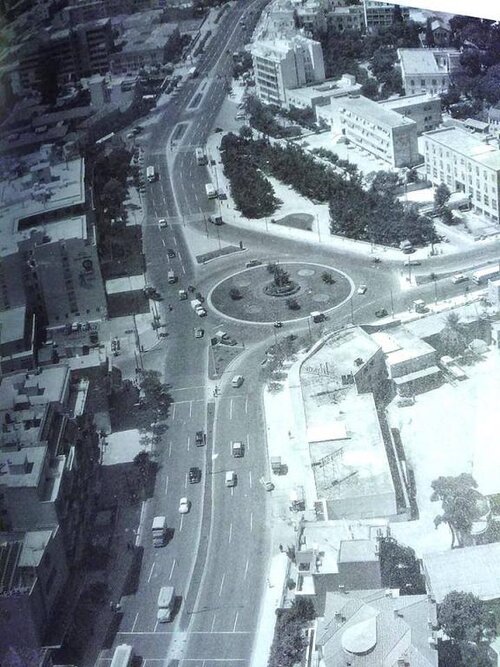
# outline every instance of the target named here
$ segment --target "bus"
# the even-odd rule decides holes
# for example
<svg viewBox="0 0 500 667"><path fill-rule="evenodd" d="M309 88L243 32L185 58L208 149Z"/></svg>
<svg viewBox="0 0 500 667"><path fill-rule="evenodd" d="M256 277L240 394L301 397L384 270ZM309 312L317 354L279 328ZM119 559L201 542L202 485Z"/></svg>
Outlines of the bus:
<svg viewBox="0 0 500 667"><path fill-rule="evenodd" d="M500 262L494 266L481 269L472 274L472 281L477 285L485 283L489 280L493 280L500 277Z"/></svg>
<svg viewBox="0 0 500 667"><path fill-rule="evenodd" d="M123 644L116 647L113 656L111 663L111 667L130 667L134 656L134 654L132 646L125 644Z"/></svg>
<svg viewBox="0 0 500 667"><path fill-rule="evenodd" d="M157 176L154 166L148 166L147 169L146 174L148 182L152 182L156 180Z"/></svg>
<svg viewBox="0 0 500 667"><path fill-rule="evenodd" d="M210 199L217 198L217 191L213 185L212 183L207 183L205 186L207 197Z"/></svg>
<svg viewBox="0 0 500 667"><path fill-rule="evenodd" d="M207 157L203 149L204 148L198 147L195 151L197 164L200 166L205 166L208 162Z"/></svg>

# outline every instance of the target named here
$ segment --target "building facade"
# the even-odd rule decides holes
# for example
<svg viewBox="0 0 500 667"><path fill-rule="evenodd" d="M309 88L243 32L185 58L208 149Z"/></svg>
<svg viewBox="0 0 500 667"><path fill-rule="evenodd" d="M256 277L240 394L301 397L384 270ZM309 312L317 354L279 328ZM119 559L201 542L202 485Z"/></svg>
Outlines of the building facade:
<svg viewBox="0 0 500 667"><path fill-rule="evenodd" d="M417 125L417 134L419 134L436 129L442 123L441 106L441 101L439 97L424 94L420 95L416 94L383 101L379 103L381 107L394 111L405 117L415 121Z"/></svg>
<svg viewBox="0 0 500 667"><path fill-rule="evenodd" d="M254 43L251 48L256 89L256 93L261 102L281 106L286 105L286 89L304 86L310 83L324 81L325 73L322 49L318 42L297 34L289 39L260 40Z"/></svg>
<svg viewBox="0 0 500 667"><path fill-rule="evenodd" d="M436 95L447 92L450 84L450 77L460 69L459 57L460 53L454 49L434 49L411 48L397 50L405 95L425 94Z"/></svg>
<svg viewBox="0 0 500 667"><path fill-rule="evenodd" d="M376 32L382 28L386 28L392 25L394 18L395 5L390 3L380 2L376 0L363 0L363 6L365 27L368 32ZM403 19L405 21L409 20L409 8L405 7L400 7Z"/></svg>
<svg viewBox="0 0 500 667"><path fill-rule="evenodd" d="M451 191L464 192L469 198L474 212L498 222L500 218L500 151L496 145L458 128L447 127L424 134L424 151L425 167L427 178L435 185L446 184Z"/></svg>

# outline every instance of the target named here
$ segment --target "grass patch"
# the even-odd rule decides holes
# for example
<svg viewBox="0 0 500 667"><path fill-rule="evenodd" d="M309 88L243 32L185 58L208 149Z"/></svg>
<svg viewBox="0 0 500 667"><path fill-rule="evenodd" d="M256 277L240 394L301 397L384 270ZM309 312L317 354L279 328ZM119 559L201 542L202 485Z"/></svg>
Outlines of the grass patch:
<svg viewBox="0 0 500 667"><path fill-rule="evenodd" d="M242 249L238 246L226 246L224 248L199 255L196 256L196 261L201 264L216 258L227 255L237 252L242 252Z"/></svg>

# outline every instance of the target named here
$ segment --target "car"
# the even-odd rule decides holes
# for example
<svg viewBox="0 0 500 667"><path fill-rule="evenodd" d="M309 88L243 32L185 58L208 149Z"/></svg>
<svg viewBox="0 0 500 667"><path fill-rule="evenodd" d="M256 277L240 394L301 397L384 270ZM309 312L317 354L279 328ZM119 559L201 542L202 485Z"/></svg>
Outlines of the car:
<svg viewBox="0 0 500 667"><path fill-rule="evenodd" d="M227 200L227 194L225 192L221 191L220 191L218 195L219 200Z"/></svg>
<svg viewBox="0 0 500 667"><path fill-rule="evenodd" d="M281 328L283 325L284 324L280 321L276 321L273 326L276 328Z"/></svg>
<svg viewBox="0 0 500 667"><path fill-rule="evenodd" d="M270 491L274 490L275 486L273 482L269 481L264 481L263 484L266 491Z"/></svg>
<svg viewBox="0 0 500 667"><path fill-rule="evenodd" d="M178 510L180 514L185 514L189 513L191 504L187 497L182 497L180 500Z"/></svg>
<svg viewBox="0 0 500 667"><path fill-rule="evenodd" d="M203 338L204 334L204 329L200 328L195 328L194 331L194 337L198 339Z"/></svg>
<svg viewBox="0 0 500 667"><path fill-rule="evenodd" d="M375 316L379 318L382 318L387 316L388 314L387 310L384 308L382 308L375 311Z"/></svg>
<svg viewBox="0 0 500 667"><path fill-rule="evenodd" d="M203 430L197 430L195 436L195 442L196 446L203 446L206 442L206 435Z"/></svg>
<svg viewBox="0 0 500 667"><path fill-rule="evenodd" d="M161 228L167 228L168 224L166 218L160 218L158 221L158 226Z"/></svg>
<svg viewBox="0 0 500 667"><path fill-rule="evenodd" d="M245 266L247 267L245 268L250 268L262 265L262 263L261 261L257 259L255 259L248 261Z"/></svg>
<svg viewBox="0 0 500 667"><path fill-rule="evenodd" d="M457 274L451 277L451 279L453 284L457 284L468 281L469 280L468 276L467 276L463 274Z"/></svg>
<svg viewBox="0 0 500 667"><path fill-rule="evenodd" d="M201 481L202 473L200 468L198 467L191 467L189 470L189 481L191 484L198 483Z"/></svg>
<svg viewBox="0 0 500 667"><path fill-rule="evenodd" d="M236 471L226 471L225 478L225 486L229 488L232 487L236 486L237 480L237 476L235 472Z"/></svg>
<svg viewBox="0 0 500 667"><path fill-rule="evenodd" d="M169 248L167 250L167 256L170 258L174 258L176 257L176 253L173 249Z"/></svg>
<svg viewBox="0 0 500 667"><path fill-rule="evenodd" d="M365 294L367 290L367 286L364 284L363 284L358 287L357 292L358 295L363 295Z"/></svg>

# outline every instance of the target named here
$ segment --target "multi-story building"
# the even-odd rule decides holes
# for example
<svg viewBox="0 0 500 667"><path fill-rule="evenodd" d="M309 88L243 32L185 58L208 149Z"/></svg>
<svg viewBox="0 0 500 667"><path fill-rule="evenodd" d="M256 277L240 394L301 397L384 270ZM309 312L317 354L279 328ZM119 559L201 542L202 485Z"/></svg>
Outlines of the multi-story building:
<svg viewBox="0 0 500 667"><path fill-rule="evenodd" d="M356 95L332 99L329 107L317 107L316 112L318 120L323 120L331 126L333 134L337 136L342 135L350 141L387 162L394 167L411 167L420 161L417 140L417 123L362 96Z"/></svg>
<svg viewBox="0 0 500 667"><path fill-rule="evenodd" d="M448 127L424 133L424 155L427 178L435 185L446 184L451 191L464 192L469 198L475 212L498 222L500 218L500 151L496 145L458 128Z"/></svg>
<svg viewBox="0 0 500 667"><path fill-rule="evenodd" d="M36 319L34 313L30 313L26 307L23 305L2 312L0 318L2 323L0 345L0 370L2 374L22 369L32 369L35 365L35 345Z"/></svg>
<svg viewBox="0 0 500 667"><path fill-rule="evenodd" d="M87 22L115 16L133 13L135 11L143 11L152 8L158 3L151 0L85 0L75 1L65 7L62 12L64 21L68 24L72 26Z"/></svg>
<svg viewBox="0 0 500 667"><path fill-rule="evenodd" d="M499 136L500 136L500 106L497 102L497 105L493 106L488 109L488 118L489 130Z"/></svg>
<svg viewBox="0 0 500 667"><path fill-rule="evenodd" d="M382 28L386 28L392 25L394 18L395 5L390 3L380 2L376 0L363 0L363 6L365 27L368 32L376 32ZM408 7L400 7L401 12L404 20L408 20L410 15Z"/></svg>
<svg viewBox="0 0 500 667"><path fill-rule="evenodd" d="M309 83L325 81L325 74L322 49L320 43L297 34L290 38L284 39L261 40L253 43L251 47L257 96L264 103L282 106L286 105L286 88L299 88Z"/></svg>
<svg viewBox="0 0 500 667"><path fill-rule="evenodd" d="M441 101L439 96L433 96L425 94L418 94L414 95L405 96L379 102L381 107L392 110L416 122L418 134L436 129L442 123L441 106Z"/></svg>
<svg viewBox="0 0 500 667"><path fill-rule="evenodd" d="M174 23L151 23L143 20L143 14L124 19L121 24L121 34L117 42L115 51L110 58L110 69L113 74L137 73L141 68L163 65L168 61L172 45L176 43L180 36L178 25Z"/></svg>
<svg viewBox="0 0 500 667"><path fill-rule="evenodd" d="M0 635L0 658L3 662L4 651L19 648L35 648L41 645L46 626L68 576L68 568L60 529L57 527L27 532L0 532L0 616L2 620L2 631Z"/></svg>
<svg viewBox="0 0 500 667"><path fill-rule="evenodd" d="M356 83L355 77L349 74L345 74L339 79L326 81L323 83L286 90L286 107L295 107L303 109L308 108L314 110L319 106L327 106L332 98L341 97L349 94L358 92L361 88L361 84Z"/></svg>
<svg viewBox="0 0 500 667"><path fill-rule="evenodd" d="M423 94L437 95L441 93L447 92L450 82L450 76L461 68L459 60L460 54L456 49L442 49L406 48L397 50L403 83L406 95Z"/></svg>
<svg viewBox="0 0 500 667"><path fill-rule="evenodd" d="M110 65L110 55L114 48L111 22L110 19L99 19L101 20L91 21L74 27L71 32L71 36L75 51L78 57L78 78L98 74L102 74L108 72Z"/></svg>
<svg viewBox="0 0 500 667"><path fill-rule="evenodd" d="M340 7L335 7L330 11L328 13L327 17L328 25L341 33L346 30L351 31L363 31L365 27L365 19L363 6L359 5L352 5L354 6Z"/></svg>

